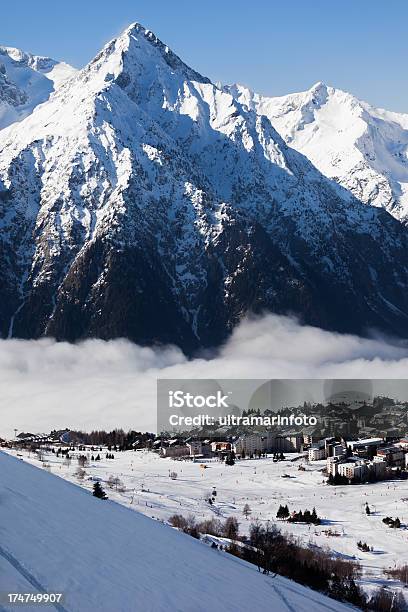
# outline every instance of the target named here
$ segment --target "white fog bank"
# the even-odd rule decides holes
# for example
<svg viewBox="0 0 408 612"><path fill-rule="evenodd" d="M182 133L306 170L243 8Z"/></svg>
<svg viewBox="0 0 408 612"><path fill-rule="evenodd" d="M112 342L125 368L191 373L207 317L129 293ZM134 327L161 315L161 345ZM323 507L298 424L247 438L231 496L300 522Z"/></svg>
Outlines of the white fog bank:
<svg viewBox="0 0 408 612"><path fill-rule="evenodd" d="M177 347L153 348L140 347L125 340L104 341L90 340L77 344L57 343L49 338L35 341L13 340L0 340L0 436L13 436L13 430L37 432L66 427L83 430L121 428L154 431L156 419L156 381L158 377L171 378L351 378L402 379L408 376L408 348L401 348L385 340L364 339L349 335L342 335L304 326L289 318L268 315L261 318L246 320L235 331L229 340L213 358L188 360Z"/></svg>

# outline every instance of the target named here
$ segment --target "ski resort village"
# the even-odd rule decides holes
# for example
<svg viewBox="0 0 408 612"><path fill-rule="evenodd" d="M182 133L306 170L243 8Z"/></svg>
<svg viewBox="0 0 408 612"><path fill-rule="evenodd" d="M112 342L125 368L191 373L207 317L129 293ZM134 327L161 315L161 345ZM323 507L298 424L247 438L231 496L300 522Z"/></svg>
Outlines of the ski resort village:
<svg viewBox="0 0 408 612"><path fill-rule="evenodd" d="M118 610L141 609L123 604L119 591L149 602L143 610L247 610L250 605L257 610L332 610L353 609L402 611L408 609L408 437L343 435L320 438L304 433L248 433L204 438L161 435L116 429L110 432L53 431L49 434L17 433L13 440L1 440L0 465L0 579L4 591L6 578L15 590L65 591L60 610ZM61 543L63 569L58 570L56 540ZM217 597L211 595L211 581L217 581ZM86 574L93 586L92 595L87 589Z"/></svg>

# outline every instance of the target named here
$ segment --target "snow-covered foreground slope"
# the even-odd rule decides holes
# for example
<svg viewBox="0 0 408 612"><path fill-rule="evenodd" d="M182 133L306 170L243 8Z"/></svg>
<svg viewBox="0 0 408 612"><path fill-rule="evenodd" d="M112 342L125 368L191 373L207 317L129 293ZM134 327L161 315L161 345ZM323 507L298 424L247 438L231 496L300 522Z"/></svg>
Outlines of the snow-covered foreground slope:
<svg viewBox="0 0 408 612"><path fill-rule="evenodd" d="M408 114L395 113L375 108L343 91L318 83L309 90L280 97L262 96L239 84L226 88L237 100L259 113L268 117L274 126L289 145L307 156L322 173L338 182L365 203L386 208L394 217L408 223Z"/></svg>
<svg viewBox="0 0 408 612"><path fill-rule="evenodd" d="M259 460L243 460L230 467L217 460L205 460L206 469L201 469L202 461L180 461L160 458L156 453L145 451L116 452L114 461L105 459L105 451L100 452L101 461L91 461L94 452L87 451L90 460L85 467L86 474L82 482L76 477L78 463L74 452L69 466L63 457L57 457L55 453L44 452L42 462L36 454L23 451L23 460L83 486L91 492L94 479L100 479L110 498L128 507L167 522L172 514L193 515L197 522L213 518L224 520L233 515L238 520L240 533L248 535L251 521L275 521L279 504L288 504L290 511L315 508L323 523L317 527L276 521L281 530L299 538L305 546L328 548L337 556L346 559L357 558L363 569L361 585L369 594L380 584L385 584L393 589L400 589L401 585L385 577L384 570L408 563L408 481L389 481L368 485L330 487L321 472L326 462L320 461L306 465L303 459L291 461L300 455L288 455L286 461L274 463L271 457ZM381 522L385 516L398 517L407 528L400 530L391 530ZM363 552L356 545L359 540L366 542L373 552ZM214 505L207 504L208 494L214 489L218 492ZM251 511L249 519L244 518L243 511L245 504L249 504ZM110 489L109 478L119 478L119 484ZM369 504L372 514L367 516L365 510L365 502ZM175 480L169 477L171 472L178 474ZM301 463L306 471L297 470Z"/></svg>
<svg viewBox="0 0 408 612"><path fill-rule="evenodd" d="M32 113L36 106L46 101L54 90L65 80L77 72L74 68L63 62L59 62L47 57L36 56L11 47L0 46L0 130L15 122L20 121Z"/></svg>
<svg viewBox="0 0 408 612"><path fill-rule="evenodd" d="M47 335L71 341L90 336L105 338L126 337L141 344L174 343L191 353L198 348L218 346L248 312L296 313L303 322L330 329L365 334L373 327L408 339L408 237L406 228L383 210L365 206L335 182L327 179L302 155L285 143L267 118L253 112L183 62L150 31L134 23L109 44L79 73L61 85L46 103L36 107L30 116L0 133L0 335L31 338Z"/></svg>
<svg viewBox="0 0 408 612"><path fill-rule="evenodd" d="M65 598L60 609L72 612L111 611L126 612L130 610L183 612L200 611L284 611L309 612L311 608L319 612L339 612L350 608L285 579L266 577L258 573L256 568L224 553L213 550L193 538L113 502L97 500L83 489L0 452L0 591L47 592L65 592Z"/></svg>

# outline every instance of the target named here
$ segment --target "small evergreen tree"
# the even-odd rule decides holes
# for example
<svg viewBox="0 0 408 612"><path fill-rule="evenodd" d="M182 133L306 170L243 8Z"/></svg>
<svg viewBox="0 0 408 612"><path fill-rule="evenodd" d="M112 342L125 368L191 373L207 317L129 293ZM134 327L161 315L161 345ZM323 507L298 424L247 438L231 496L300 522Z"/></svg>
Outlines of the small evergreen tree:
<svg viewBox="0 0 408 612"><path fill-rule="evenodd" d="M281 519L279 518L283 518L283 509L284 509L282 505L280 505L277 512L276 517L276 518Z"/></svg>
<svg viewBox="0 0 408 612"><path fill-rule="evenodd" d="M276 516L278 517L276 518L287 519L289 516L289 510L287 505L283 506L284 505L280 505Z"/></svg>
<svg viewBox="0 0 408 612"><path fill-rule="evenodd" d="M101 485L99 481L98 481L94 483L93 490L93 496L103 500L107 499L107 496Z"/></svg>

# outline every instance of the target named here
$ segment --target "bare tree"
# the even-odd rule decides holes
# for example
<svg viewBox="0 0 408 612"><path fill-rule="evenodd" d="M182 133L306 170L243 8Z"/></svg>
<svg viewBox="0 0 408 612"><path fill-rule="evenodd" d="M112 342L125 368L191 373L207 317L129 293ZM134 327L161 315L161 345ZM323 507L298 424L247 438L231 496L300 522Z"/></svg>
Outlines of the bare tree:
<svg viewBox="0 0 408 612"><path fill-rule="evenodd" d="M108 480L108 485L112 490L114 487L117 492L120 486L121 488L122 482L119 477L111 475Z"/></svg>
<svg viewBox="0 0 408 612"><path fill-rule="evenodd" d="M249 516L251 513L251 509L248 503L244 504L243 513L246 519L248 520Z"/></svg>
<svg viewBox="0 0 408 612"><path fill-rule="evenodd" d="M239 530L239 526L238 522L236 518L232 516L231 516L227 518L227 519L224 526L224 536L232 540L236 540L238 537Z"/></svg>
<svg viewBox="0 0 408 612"><path fill-rule="evenodd" d="M78 465L83 468L87 464L88 460L88 458L84 455L79 455L78 458Z"/></svg>

